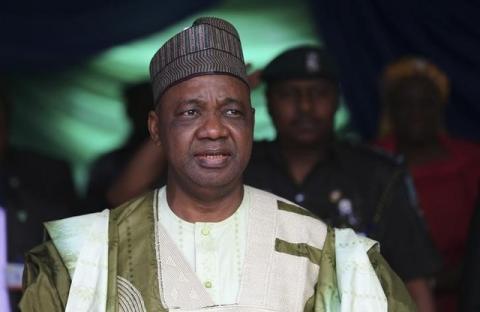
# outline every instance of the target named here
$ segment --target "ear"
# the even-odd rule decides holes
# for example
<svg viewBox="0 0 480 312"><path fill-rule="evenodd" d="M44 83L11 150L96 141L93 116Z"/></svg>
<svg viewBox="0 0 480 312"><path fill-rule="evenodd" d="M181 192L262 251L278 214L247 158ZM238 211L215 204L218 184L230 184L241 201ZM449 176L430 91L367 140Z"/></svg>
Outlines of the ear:
<svg viewBox="0 0 480 312"><path fill-rule="evenodd" d="M161 145L160 132L159 127L160 123L160 119L156 111L155 110L151 110L148 115L148 129L152 140L157 146Z"/></svg>

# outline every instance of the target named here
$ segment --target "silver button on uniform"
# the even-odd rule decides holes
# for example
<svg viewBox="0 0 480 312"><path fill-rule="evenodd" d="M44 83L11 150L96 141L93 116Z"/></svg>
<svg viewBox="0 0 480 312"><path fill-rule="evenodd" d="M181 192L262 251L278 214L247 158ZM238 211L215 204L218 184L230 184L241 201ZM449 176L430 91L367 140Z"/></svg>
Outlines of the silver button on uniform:
<svg viewBox="0 0 480 312"><path fill-rule="evenodd" d="M305 198L305 197L303 193L299 193L297 194L296 194L294 198L295 202L300 203L304 202Z"/></svg>

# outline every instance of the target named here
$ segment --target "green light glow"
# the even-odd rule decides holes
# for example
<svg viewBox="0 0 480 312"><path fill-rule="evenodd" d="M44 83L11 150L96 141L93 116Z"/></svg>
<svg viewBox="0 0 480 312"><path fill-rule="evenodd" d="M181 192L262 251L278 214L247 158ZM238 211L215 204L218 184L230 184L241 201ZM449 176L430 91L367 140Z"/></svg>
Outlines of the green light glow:
<svg viewBox="0 0 480 312"><path fill-rule="evenodd" d="M87 179L87 170L90 163L99 155L121 145L128 135L129 127L122 104L122 89L126 84L148 79L148 66L151 56L169 38L180 30L191 25L192 21L199 16L217 16L227 19L236 26L241 36L245 59L255 69L261 68L276 55L289 47L307 43L320 44L312 23L306 1L246 1L228 0L218 7L189 17L156 34L107 50L85 64L61 73L26 78L18 77L15 82L13 93L15 104L13 119L12 140L16 145L26 146L69 161L73 166L79 190L83 190ZM256 109L255 139L272 139L275 134L266 111L262 87L252 92L252 101ZM348 114L342 108L337 116L337 128L348 122Z"/></svg>

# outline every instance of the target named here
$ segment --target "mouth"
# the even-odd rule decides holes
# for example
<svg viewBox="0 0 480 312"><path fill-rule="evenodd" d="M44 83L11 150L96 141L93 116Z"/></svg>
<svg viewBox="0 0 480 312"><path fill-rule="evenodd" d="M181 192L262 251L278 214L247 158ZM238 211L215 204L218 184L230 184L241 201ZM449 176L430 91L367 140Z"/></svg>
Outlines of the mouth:
<svg viewBox="0 0 480 312"><path fill-rule="evenodd" d="M211 169L217 169L225 167L230 159L232 155L229 151L205 151L203 152L195 153L194 156L200 166L204 168Z"/></svg>
<svg viewBox="0 0 480 312"><path fill-rule="evenodd" d="M301 131L313 131L317 129L318 129L319 123L318 121L313 121L315 120L307 119L309 120L304 120L293 122L292 125L297 129Z"/></svg>

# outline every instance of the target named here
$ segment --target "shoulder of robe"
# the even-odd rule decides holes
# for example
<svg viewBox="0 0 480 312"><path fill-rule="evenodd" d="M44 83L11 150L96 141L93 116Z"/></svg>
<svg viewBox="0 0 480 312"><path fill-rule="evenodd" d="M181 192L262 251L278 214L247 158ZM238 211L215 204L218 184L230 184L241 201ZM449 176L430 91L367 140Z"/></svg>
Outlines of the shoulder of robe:
<svg viewBox="0 0 480 312"><path fill-rule="evenodd" d="M368 252L368 256L372 266L379 280L388 302L388 311L396 312L405 311L417 311L416 307L405 285L398 275L392 270L390 266L380 253L378 245L374 245Z"/></svg>
<svg viewBox="0 0 480 312"><path fill-rule="evenodd" d="M119 206L115 208L110 211L110 220L115 222L118 224L122 223L125 219L134 215L138 214L142 214L153 210L154 198L157 191L151 191L134 199L130 200Z"/></svg>
<svg viewBox="0 0 480 312"><path fill-rule="evenodd" d="M71 281L68 271L64 264L60 255L51 240L47 241L27 252L25 258L25 266L23 276L23 296L19 305L21 311L63 311L65 308Z"/></svg>
<svg viewBox="0 0 480 312"><path fill-rule="evenodd" d="M310 246L318 249L322 249L327 233L327 225L309 210L297 205L286 199L265 191L250 187L253 192L254 201L260 210L262 205L273 205L277 212L277 220L276 229L277 239L290 243L294 243L299 248ZM274 210L267 210L272 212Z"/></svg>

